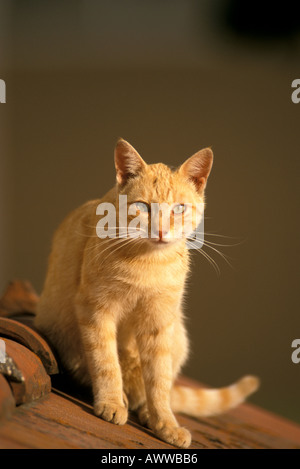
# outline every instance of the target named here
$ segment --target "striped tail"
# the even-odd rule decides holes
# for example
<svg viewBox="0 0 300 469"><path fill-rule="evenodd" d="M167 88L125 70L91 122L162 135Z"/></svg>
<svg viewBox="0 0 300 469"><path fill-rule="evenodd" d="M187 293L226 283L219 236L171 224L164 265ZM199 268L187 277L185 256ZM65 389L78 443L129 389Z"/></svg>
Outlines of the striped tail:
<svg viewBox="0 0 300 469"><path fill-rule="evenodd" d="M186 414L195 417L207 417L223 413L241 404L247 397L258 389L259 385L259 378L252 376L246 376L230 386L217 389L198 389L182 386L174 386L171 395L171 407L173 411Z"/></svg>

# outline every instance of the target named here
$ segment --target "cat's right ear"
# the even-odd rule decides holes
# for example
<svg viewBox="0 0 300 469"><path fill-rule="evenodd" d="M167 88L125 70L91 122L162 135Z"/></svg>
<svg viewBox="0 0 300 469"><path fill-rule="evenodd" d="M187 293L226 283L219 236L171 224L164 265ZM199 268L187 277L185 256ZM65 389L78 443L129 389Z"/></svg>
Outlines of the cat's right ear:
<svg viewBox="0 0 300 469"><path fill-rule="evenodd" d="M204 191L207 181L209 175L212 167L213 161L213 151L209 148L205 148L196 153L183 163L181 167L179 168L179 172L185 176L188 180L192 182L198 192L201 193Z"/></svg>
<svg viewBox="0 0 300 469"><path fill-rule="evenodd" d="M142 171L146 164L135 149L126 141L120 138L116 144L114 157L115 161L116 176L117 182L121 187L125 185L130 178L133 178L138 175L138 173Z"/></svg>

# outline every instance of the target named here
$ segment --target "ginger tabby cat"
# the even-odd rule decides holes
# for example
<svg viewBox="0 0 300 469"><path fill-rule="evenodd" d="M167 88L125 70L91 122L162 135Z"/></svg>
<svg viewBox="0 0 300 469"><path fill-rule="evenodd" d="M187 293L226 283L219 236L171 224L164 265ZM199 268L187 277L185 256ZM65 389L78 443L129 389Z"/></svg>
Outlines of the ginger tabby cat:
<svg viewBox="0 0 300 469"><path fill-rule="evenodd" d="M116 185L101 199L88 202L71 213L63 222L55 233L45 284L37 309L35 324L54 344L66 369L81 383L92 386L95 414L109 422L121 425L126 423L129 409L138 413L141 424L148 425L159 438L175 446L186 448L191 444L191 435L188 430L179 426L173 412L181 412L197 417L219 414L239 404L258 387L258 378L247 376L230 386L220 389L192 389L173 384L188 355L188 342L182 309L185 282L189 269L189 251L186 240L189 234L176 224L176 217L184 212L184 216L192 221L192 229L196 228L195 207L203 206L205 186L212 166L213 154L209 148L197 152L174 171L163 164L147 165L134 148L126 140L119 139L115 150ZM128 206L133 203L141 220L150 220L150 203L168 203L170 220L168 229L160 215L152 218L149 229L143 228L143 236L135 237L127 233L127 237L111 237L101 238L95 233L100 218L96 208L103 203L112 203L119 215L119 195L127 195ZM119 232L125 227L120 225L116 216L116 225L108 228ZM129 215L127 221L134 219Z"/></svg>

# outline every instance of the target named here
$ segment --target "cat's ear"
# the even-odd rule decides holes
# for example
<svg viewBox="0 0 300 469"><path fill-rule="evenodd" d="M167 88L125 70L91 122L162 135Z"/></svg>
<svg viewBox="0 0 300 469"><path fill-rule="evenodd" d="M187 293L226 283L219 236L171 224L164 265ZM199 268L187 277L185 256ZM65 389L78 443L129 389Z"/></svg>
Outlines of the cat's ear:
<svg viewBox="0 0 300 469"><path fill-rule="evenodd" d="M119 139L116 145L114 154L115 162L116 176L117 182L120 186L124 186L129 179L134 177L146 167L146 163L144 161L135 149L126 141L122 139Z"/></svg>
<svg viewBox="0 0 300 469"><path fill-rule="evenodd" d="M193 183L196 188L197 192L202 192L205 188L207 181L209 175L212 167L213 161L213 151L209 148L205 148L196 153L183 163L179 169L179 172L185 176L189 180Z"/></svg>

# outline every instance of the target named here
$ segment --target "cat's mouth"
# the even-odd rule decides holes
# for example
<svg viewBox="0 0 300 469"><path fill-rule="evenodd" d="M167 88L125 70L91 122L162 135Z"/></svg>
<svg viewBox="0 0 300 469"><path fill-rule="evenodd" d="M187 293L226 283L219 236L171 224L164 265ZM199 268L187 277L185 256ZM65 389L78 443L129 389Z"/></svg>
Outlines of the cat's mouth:
<svg viewBox="0 0 300 469"><path fill-rule="evenodd" d="M171 238L150 237L149 240L152 245L159 248L165 247L174 243L175 241L175 239Z"/></svg>

